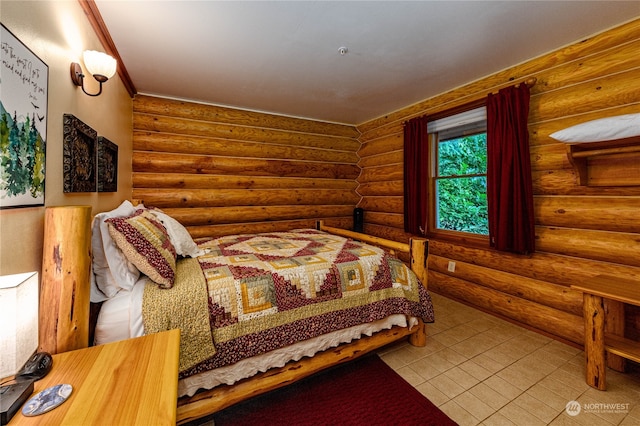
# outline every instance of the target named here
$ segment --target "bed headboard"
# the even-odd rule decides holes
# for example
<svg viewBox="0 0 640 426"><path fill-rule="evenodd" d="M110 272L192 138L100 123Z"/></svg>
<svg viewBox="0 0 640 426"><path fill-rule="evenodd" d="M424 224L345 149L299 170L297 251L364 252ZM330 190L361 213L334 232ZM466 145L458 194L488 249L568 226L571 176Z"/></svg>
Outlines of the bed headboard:
<svg viewBox="0 0 640 426"><path fill-rule="evenodd" d="M42 271L39 311L39 350L53 354L88 347L89 337L90 272L91 268L91 206L64 206L60 207L46 207L45 214Z"/></svg>

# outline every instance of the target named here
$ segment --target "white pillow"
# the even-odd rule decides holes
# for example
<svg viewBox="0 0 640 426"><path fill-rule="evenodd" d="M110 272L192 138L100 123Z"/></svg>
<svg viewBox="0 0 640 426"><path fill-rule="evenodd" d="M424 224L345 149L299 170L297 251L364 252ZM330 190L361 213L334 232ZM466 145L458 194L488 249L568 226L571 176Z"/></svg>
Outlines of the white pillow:
<svg viewBox="0 0 640 426"><path fill-rule="evenodd" d="M109 218L131 216L137 209L128 201L124 201L119 207L111 211L97 214L93 219L91 240L92 250L91 297L91 302L96 303L106 300L116 295L120 289L131 289L140 276L140 272L124 255L112 239L108 230L108 225L104 221Z"/></svg>
<svg viewBox="0 0 640 426"><path fill-rule="evenodd" d="M204 254L206 252L198 247L185 227L176 220L159 209L151 208L148 211L156 216L166 229L171 242L175 248L177 255L192 257L196 257Z"/></svg>
<svg viewBox="0 0 640 426"><path fill-rule="evenodd" d="M640 113L633 113L589 121L561 130L549 136L561 142L572 143L597 142L627 138L640 135Z"/></svg>

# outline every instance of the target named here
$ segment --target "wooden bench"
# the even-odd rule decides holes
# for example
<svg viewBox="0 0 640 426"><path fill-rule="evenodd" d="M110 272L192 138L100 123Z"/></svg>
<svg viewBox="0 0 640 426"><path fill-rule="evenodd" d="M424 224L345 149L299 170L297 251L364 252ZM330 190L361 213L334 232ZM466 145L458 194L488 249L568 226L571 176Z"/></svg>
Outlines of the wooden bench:
<svg viewBox="0 0 640 426"><path fill-rule="evenodd" d="M625 358L640 363L640 342L624 338L624 304L630 304L640 306L640 282L607 275L599 275L582 284L576 285L570 285L572 289L583 292L584 303L583 308L583 313L585 328L585 343L584 347L586 364L586 380L589 385L600 390L606 390L606 370L607 366L618 371L624 371ZM610 353L608 357L604 356L606 352Z"/></svg>

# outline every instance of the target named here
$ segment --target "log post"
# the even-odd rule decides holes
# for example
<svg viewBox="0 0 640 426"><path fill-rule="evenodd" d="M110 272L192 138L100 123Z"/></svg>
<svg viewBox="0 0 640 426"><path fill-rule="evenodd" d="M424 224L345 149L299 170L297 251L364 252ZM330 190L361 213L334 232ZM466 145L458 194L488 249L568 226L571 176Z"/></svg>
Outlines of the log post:
<svg viewBox="0 0 640 426"><path fill-rule="evenodd" d="M604 334L605 318L605 312L603 298L589 293L584 293L584 300L583 311L585 328L584 335L584 339L585 343L584 347L586 364L586 380L589 385L600 390L605 390L606 386L605 382L606 374L605 349L605 338Z"/></svg>
<svg viewBox="0 0 640 426"><path fill-rule="evenodd" d="M410 238L410 254L411 268L415 273L423 286L428 289L428 240L421 238ZM426 325L420 318L417 327L419 329L410 335L409 340L410 344L417 347L423 347L427 344Z"/></svg>
<svg viewBox="0 0 640 426"><path fill-rule="evenodd" d="M418 328L416 331L409 335L409 343L413 346L418 347L422 347L426 346L427 341L426 328L426 324L420 319L418 319L418 323L416 327Z"/></svg>
<svg viewBox="0 0 640 426"><path fill-rule="evenodd" d="M414 271L424 287L428 289L428 240L421 238L410 238L410 255L411 261L410 268Z"/></svg>
<svg viewBox="0 0 640 426"><path fill-rule="evenodd" d="M90 234L91 206L63 206L45 208L42 274L39 311L39 350L54 354L87 347L89 334L90 274L91 255L90 250Z"/></svg>

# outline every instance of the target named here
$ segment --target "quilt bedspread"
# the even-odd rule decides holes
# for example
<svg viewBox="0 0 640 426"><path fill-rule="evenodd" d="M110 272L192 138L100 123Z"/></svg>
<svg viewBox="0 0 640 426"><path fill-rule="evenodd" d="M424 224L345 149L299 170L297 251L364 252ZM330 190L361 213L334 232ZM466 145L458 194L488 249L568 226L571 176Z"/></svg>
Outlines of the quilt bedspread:
<svg viewBox="0 0 640 426"><path fill-rule="evenodd" d="M211 335L215 349L207 359L181 371L180 378L228 364L309 338L362 323L374 321L396 313L417 317L426 322L433 322L433 310L429 294L406 265L380 248L312 229L285 232L229 236L200 242L200 247L206 250L206 254L197 258L206 284Z"/></svg>

